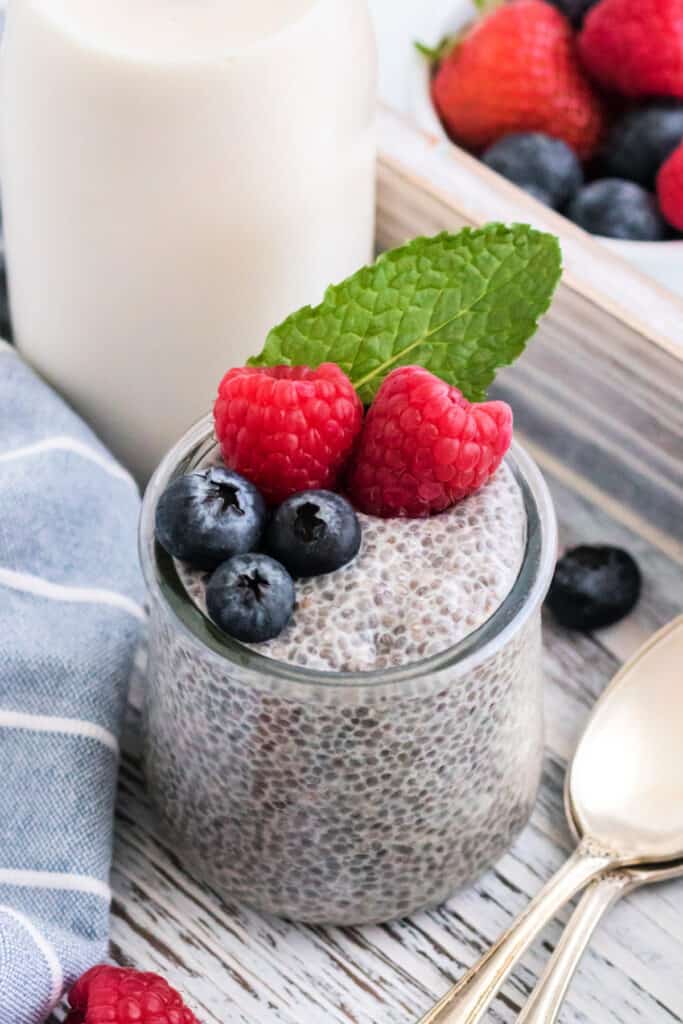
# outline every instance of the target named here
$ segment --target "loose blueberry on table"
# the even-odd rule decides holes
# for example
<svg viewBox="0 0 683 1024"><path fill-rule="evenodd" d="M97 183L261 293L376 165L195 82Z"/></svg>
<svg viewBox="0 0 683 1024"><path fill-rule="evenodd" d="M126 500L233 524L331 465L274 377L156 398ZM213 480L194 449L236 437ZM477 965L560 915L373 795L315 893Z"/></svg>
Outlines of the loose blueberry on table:
<svg viewBox="0 0 683 1024"><path fill-rule="evenodd" d="M639 599L641 588L641 575L635 560L624 550L609 546L580 546L566 552L558 562L546 603L560 624L570 629L589 631L615 624L631 612Z"/></svg>

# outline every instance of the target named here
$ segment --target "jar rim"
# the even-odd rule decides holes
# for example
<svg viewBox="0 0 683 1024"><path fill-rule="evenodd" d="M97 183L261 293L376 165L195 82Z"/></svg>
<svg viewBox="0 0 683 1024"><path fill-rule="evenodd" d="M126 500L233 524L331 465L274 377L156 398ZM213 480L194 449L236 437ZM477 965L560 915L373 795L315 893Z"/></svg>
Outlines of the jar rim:
<svg viewBox="0 0 683 1024"><path fill-rule="evenodd" d="M466 637L439 653L399 666L361 671L325 671L303 667L271 658L232 640L213 626L189 598L178 577L171 558L156 544L154 528L155 510L160 495L173 478L189 470L215 443L212 417L208 415L197 422L164 457L151 479L144 494L139 531L139 555L148 592L163 604L173 619L173 625L202 650L202 657L214 659L225 669L226 663L243 670L312 688L331 689L392 687L449 669L467 672L496 653L541 606L551 582L557 555L557 523L551 495L541 472L531 456L515 441L505 459L521 489L527 515L526 548L519 574L503 601L488 619ZM162 575L162 565L168 574L168 580Z"/></svg>

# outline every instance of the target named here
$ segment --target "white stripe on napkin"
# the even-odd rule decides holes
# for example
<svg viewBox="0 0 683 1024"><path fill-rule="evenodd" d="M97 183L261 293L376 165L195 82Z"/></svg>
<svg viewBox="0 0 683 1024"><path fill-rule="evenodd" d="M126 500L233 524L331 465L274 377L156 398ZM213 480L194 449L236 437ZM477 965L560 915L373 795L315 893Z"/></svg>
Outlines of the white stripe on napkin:
<svg viewBox="0 0 683 1024"><path fill-rule="evenodd" d="M139 604L126 596L106 589L68 586L53 583L42 578L0 567L0 584L12 589L59 601L67 602L101 604L119 608L142 622L146 621L145 612Z"/></svg>
<svg viewBox="0 0 683 1024"><path fill-rule="evenodd" d="M119 746L117 739L110 731L94 723L87 721L54 716L49 716L2 710L0 708L0 727L50 733L64 734L93 739L105 745L118 756Z"/></svg>
<svg viewBox="0 0 683 1024"><path fill-rule="evenodd" d="M8 906L0 905L0 911L17 922L26 931L42 954L47 964L50 976L51 986L48 1006L44 1009L51 1013L60 998L64 986L63 971L59 960L53 947L31 921L22 913Z"/></svg>
<svg viewBox="0 0 683 1024"><path fill-rule="evenodd" d="M7 452L0 454L0 463L7 462L54 450L67 451L81 456L96 464L114 477L125 481L137 490L137 485L132 477L125 469L82 442L67 436L56 436Z"/></svg>
<svg viewBox="0 0 683 1024"><path fill-rule="evenodd" d="M97 896L109 902L111 898L111 891L108 884L90 876L56 872L0 868L0 885L5 885L86 893Z"/></svg>

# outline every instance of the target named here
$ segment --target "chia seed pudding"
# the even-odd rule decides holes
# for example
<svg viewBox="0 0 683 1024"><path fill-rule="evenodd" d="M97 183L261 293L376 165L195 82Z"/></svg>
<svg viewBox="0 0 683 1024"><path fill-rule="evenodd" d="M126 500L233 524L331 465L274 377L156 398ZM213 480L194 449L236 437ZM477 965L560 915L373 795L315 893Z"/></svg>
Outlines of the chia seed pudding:
<svg viewBox="0 0 683 1024"><path fill-rule="evenodd" d="M146 494L141 531L141 551L151 605L150 674L145 713L147 778L151 795L168 836L195 873L222 893L268 912L307 922L350 924L385 921L440 902L499 858L529 819L540 776L543 742L540 654L540 607L552 575L556 543L554 515L545 484L532 461L516 446L488 485L443 514L424 520L382 520L362 515L363 543L355 562L329 575L298 582L294 617L280 637L254 647L233 642L213 626L202 611L206 577L173 560L154 543L154 507L171 478L215 460L210 419L192 429L161 465Z"/></svg>

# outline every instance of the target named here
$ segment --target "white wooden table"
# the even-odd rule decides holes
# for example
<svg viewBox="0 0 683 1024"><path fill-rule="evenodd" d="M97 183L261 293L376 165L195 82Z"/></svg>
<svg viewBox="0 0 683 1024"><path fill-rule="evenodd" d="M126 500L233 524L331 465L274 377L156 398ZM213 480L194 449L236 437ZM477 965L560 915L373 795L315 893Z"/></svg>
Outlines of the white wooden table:
<svg viewBox="0 0 683 1024"><path fill-rule="evenodd" d="M594 702L620 663L654 630L683 609L683 348L676 345L677 324L683 329L683 307L571 232L566 238L569 271L548 318L522 361L502 375L494 393L514 404L519 438L528 444L546 474L557 505L563 543L620 543L639 559L646 583L638 610L623 624L594 636L572 636L546 621L547 756L541 792L531 823L508 855L473 886L454 895L443 908L384 926L353 929L299 927L226 902L194 880L158 834L141 780L138 711L131 707L121 770L113 876L112 955L118 962L161 972L186 995L202 1024L409 1024L417 1019L494 940L563 861L571 844L561 805L565 766ZM668 1024L683 1020L683 881L639 891L618 907L598 933L572 987L562 1015L563 1024ZM420 167L400 166L401 131L394 123L384 125L393 141L380 167L379 241L386 246L416 234L507 215L512 194L504 185L497 204L479 192L465 161L452 169L459 191L450 197L444 169L429 162L427 142L413 150ZM568 910L547 931L505 987L489 1019L512 1022L559 935ZM600 278L612 290L609 299L595 289Z"/></svg>

